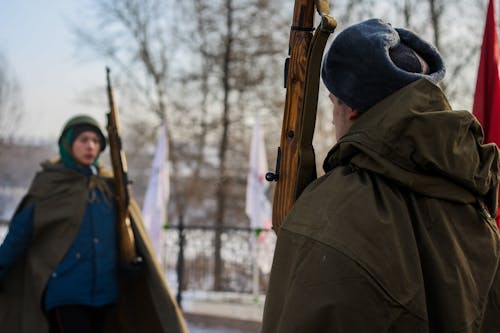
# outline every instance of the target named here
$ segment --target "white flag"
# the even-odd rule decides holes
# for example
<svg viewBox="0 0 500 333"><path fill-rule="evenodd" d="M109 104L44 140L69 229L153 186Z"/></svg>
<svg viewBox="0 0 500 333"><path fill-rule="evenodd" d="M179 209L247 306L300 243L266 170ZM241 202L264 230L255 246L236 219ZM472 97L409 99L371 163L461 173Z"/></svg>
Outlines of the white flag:
<svg viewBox="0 0 500 333"><path fill-rule="evenodd" d="M161 237L163 225L167 224L167 208L169 197L169 177L168 154L168 146L165 126L159 127L156 150L153 162L152 171L146 192L142 209L142 215L144 223L149 233L152 243L153 248L161 263Z"/></svg>
<svg viewBox="0 0 500 333"><path fill-rule="evenodd" d="M260 124L260 118L256 117L252 135L252 139L250 153L250 164L247 179L246 202L246 213L250 220L250 226L253 228L267 229L271 227L272 223L271 218L271 206L267 195L269 184L265 179L265 175L268 171L268 167L264 139L264 134Z"/></svg>

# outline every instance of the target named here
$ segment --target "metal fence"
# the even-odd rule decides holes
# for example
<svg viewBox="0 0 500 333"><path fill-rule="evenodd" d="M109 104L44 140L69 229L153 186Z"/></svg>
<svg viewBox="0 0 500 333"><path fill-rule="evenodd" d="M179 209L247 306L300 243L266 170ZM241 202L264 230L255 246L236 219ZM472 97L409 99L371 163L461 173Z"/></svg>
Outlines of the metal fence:
<svg viewBox="0 0 500 333"><path fill-rule="evenodd" d="M210 292L214 291L215 275L215 237L220 229L221 245L220 256L222 261L221 288L216 292L225 292L263 294L267 291L269 276L276 239L275 233L271 230L261 230L248 228L226 227L218 229L214 227L190 226L184 227L172 226L163 234L163 250L160 257L169 285L176 291L178 303L182 303L182 296L183 292L203 291Z"/></svg>

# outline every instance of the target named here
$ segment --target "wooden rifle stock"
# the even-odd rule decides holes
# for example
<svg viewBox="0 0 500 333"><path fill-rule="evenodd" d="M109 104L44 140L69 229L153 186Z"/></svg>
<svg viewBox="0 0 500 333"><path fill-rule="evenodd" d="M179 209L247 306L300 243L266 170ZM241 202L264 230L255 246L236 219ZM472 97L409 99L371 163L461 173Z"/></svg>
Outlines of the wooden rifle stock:
<svg viewBox="0 0 500 333"><path fill-rule="evenodd" d="M316 168L314 152L312 142L316 118L320 71L322 55L329 35L333 32L336 26L335 20L329 16L329 5L327 0L296 0L295 3L289 43L289 57L285 63L285 72L286 96L280 144L278 151L275 173L268 173L265 178L269 181L276 181L273 203L273 229L277 232L294 203L306 186L316 178ZM314 29L315 6L321 17L321 22L318 29Z"/></svg>
<svg viewBox="0 0 500 333"><path fill-rule="evenodd" d="M117 232L119 251L119 257L122 264L128 265L140 262L141 258L137 255L136 251L134 235L132 230L129 213L129 208L130 196L128 188L128 183L127 166L125 154L122 148L119 126L119 121L118 112L115 105L113 92L110 77L110 69L106 67L107 85L107 92L109 104L109 112L107 115L107 127L110 152L110 157L113 171L115 188L115 199L117 210Z"/></svg>

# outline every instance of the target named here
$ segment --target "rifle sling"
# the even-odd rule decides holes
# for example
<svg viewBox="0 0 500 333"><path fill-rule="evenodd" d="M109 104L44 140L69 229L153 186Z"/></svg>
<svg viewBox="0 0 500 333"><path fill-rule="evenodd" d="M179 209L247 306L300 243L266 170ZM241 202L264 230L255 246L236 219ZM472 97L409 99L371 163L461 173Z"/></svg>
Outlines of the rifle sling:
<svg viewBox="0 0 500 333"><path fill-rule="evenodd" d="M314 133L317 110L319 86L320 72L323 52L329 36L334 31L327 29L320 29L315 30L308 53L304 98L302 108L302 117L300 139L297 186L295 192L297 199L307 185L317 178L314 148L313 149L312 142Z"/></svg>

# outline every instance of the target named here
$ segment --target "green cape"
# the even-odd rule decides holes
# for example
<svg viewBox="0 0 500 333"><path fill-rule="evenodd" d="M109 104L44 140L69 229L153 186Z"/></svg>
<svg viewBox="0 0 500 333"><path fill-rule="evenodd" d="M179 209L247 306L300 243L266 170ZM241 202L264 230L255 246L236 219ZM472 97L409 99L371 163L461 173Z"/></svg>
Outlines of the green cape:
<svg viewBox="0 0 500 333"><path fill-rule="evenodd" d="M28 193L23 200L18 209L22 209L27 204L35 204L33 239L27 252L8 273L4 282L4 290L0 294L0 325L2 332L34 333L32 332L49 333L48 321L42 310L43 291L50 275L64 255L78 231L87 201L89 177L64 167L61 163L44 163L42 171L37 173ZM138 274L119 274L120 286L119 300L114 312L108 317L107 332L187 332L182 314L170 293L152 248L141 218L140 210L135 201L131 200L130 213L138 251L144 259L144 264ZM111 179L109 173L101 170L98 176L92 176L94 185L105 189Z"/></svg>
<svg viewBox="0 0 500 333"><path fill-rule="evenodd" d="M325 163L326 175L316 180L303 192L283 225L278 237L264 313L263 332L346 332L350 333L391 332L500 332L500 279L499 275L500 241L494 218L497 209L498 153L495 145L482 145L481 127L469 112L452 111L439 87L425 80L420 80L402 89L363 114L332 150Z"/></svg>

